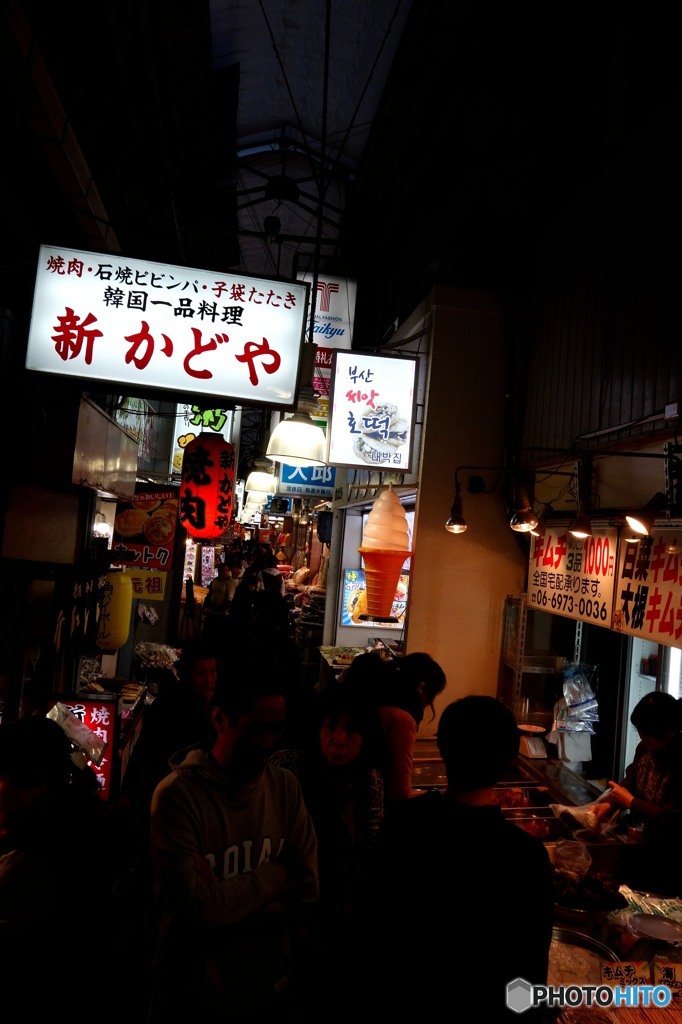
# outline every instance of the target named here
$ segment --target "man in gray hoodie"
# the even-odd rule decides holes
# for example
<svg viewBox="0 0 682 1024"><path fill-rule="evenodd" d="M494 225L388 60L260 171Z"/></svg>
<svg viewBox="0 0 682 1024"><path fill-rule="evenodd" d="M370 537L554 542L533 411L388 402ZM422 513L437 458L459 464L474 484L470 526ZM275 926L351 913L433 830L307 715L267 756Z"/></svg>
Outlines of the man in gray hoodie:
<svg viewBox="0 0 682 1024"><path fill-rule="evenodd" d="M210 750L194 748L155 789L151 810L151 852L159 916L159 931L152 983L149 1023L199 1019L210 1012L232 1021L254 1022L271 1017L273 1010L281 1017L295 962L293 951L297 934L312 923L318 899L317 843L296 777L266 760L278 744L285 724L285 701L277 681L277 670L260 655L257 662L237 658L230 666L230 680L218 679L210 716L217 737Z"/></svg>

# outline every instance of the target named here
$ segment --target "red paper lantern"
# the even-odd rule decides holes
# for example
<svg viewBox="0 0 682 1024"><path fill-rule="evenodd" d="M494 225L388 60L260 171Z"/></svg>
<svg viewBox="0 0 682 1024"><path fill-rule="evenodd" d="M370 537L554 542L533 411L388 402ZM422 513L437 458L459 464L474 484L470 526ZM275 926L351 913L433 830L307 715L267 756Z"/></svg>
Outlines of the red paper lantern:
<svg viewBox="0 0 682 1024"><path fill-rule="evenodd" d="M232 518L234 493L235 459L234 446L218 434L203 432L185 447L182 466L182 483L179 505L179 521L195 540L214 540L221 536L228 527Z"/></svg>

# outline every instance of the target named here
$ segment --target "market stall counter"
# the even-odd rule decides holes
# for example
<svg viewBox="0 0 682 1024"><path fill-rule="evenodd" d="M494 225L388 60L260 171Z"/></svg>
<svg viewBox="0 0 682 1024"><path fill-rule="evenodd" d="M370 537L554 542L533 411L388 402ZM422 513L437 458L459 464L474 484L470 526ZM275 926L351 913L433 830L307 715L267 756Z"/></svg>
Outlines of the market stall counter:
<svg viewBox="0 0 682 1024"><path fill-rule="evenodd" d="M632 890L621 881L636 842L622 823L605 835L592 836L584 826L583 810L600 798L601 791L560 762L547 758L530 758L520 755L495 789L496 799L506 819L543 840L554 866L555 922L550 959L550 984L614 984L635 977L623 971L640 970L642 985L666 984L676 993L669 1007L599 1008L599 1020L613 1024L678 1024L682 1017L682 899L662 898ZM447 780L435 739L417 741L413 767L413 786L418 789L446 789ZM557 1024L585 1024L584 1008L578 1010L564 1009L557 1019Z"/></svg>

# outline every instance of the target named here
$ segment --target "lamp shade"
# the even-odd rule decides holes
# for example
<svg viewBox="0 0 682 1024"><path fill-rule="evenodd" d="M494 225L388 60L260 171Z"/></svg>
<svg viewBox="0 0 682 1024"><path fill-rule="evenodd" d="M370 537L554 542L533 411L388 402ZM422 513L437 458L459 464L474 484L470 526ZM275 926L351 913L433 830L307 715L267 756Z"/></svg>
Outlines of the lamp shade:
<svg viewBox="0 0 682 1024"><path fill-rule="evenodd" d="M641 510L635 513L626 515L626 520L628 524L635 533L640 536L648 536L651 534L657 514L665 509L667 505L667 496L662 492L657 492Z"/></svg>
<svg viewBox="0 0 682 1024"><path fill-rule="evenodd" d="M326 465L326 440L323 430L313 422L309 414L305 412L296 412L293 416L280 421L273 432L265 456L273 461L295 466L319 466Z"/></svg>
<svg viewBox="0 0 682 1024"><path fill-rule="evenodd" d="M247 503L255 503L262 506L266 504L271 495L270 493L256 490L248 490L247 492L246 499Z"/></svg>
<svg viewBox="0 0 682 1024"><path fill-rule="evenodd" d="M585 539L592 536L592 529L589 517L585 514L583 509L580 509L579 513L572 522L569 528L569 533L578 539Z"/></svg>
<svg viewBox="0 0 682 1024"><path fill-rule="evenodd" d="M106 574L99 603L99 613L96 644L99 650L106 652L118 651L127 642L129 634L133 595L131 577L122 572L112 571Z"/></svg>
<svg viewBox="0 0 682 1024"><path fill-rule="evenodd" d="M267 472L257 470L253 470L248 476L246 480L245 489L247 492L252 491L264 492L268 494L275 494L277 487L276 477L272 474Z"/></svg>
<svg viewBox="0 0 682 1024"><path fill-rule="evenodd" d="M446 531L455 534L460 534L466 532L468 525L463 516L462 500L459 485L457 485L456 492L451 509L450 515L445 525Z"/></svg>
<svg viewBox="0 0 682 1024"><path fill-rule="evenodd" d="M214 540L221 536L229 525L232 518L234 495L235 458L234 447L219 434L203 432L184 448L182 468L182 484L179 508L179 520L186 530L195 540Z"/></svg>
<svg viewBox="0 0 682 1024"><path fill-rule="evenodd" d="M528 533L537 527L538 522L538 518L530 505L525 488L519 486L517 489L516 510L510 520L509 526L513 531L523 533Z"/></svg>

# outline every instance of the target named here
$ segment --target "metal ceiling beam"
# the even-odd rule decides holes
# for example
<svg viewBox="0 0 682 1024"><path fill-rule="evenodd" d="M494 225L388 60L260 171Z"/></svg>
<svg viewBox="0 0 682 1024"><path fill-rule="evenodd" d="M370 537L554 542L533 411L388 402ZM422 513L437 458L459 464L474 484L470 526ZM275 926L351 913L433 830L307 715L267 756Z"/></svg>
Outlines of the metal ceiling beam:
<svg viewBox="0 0 682 1024"><path fill-rule="evenodd" d="M7 11L7 20L27 74L23 83L19 83L27 94L36 133L59 185L66 197L76 219L82 227L89 245L112 252L121 252L121 247L91 171L79 144L75 131L63 106L32 30L19 3L12 0Z"/></svg>

